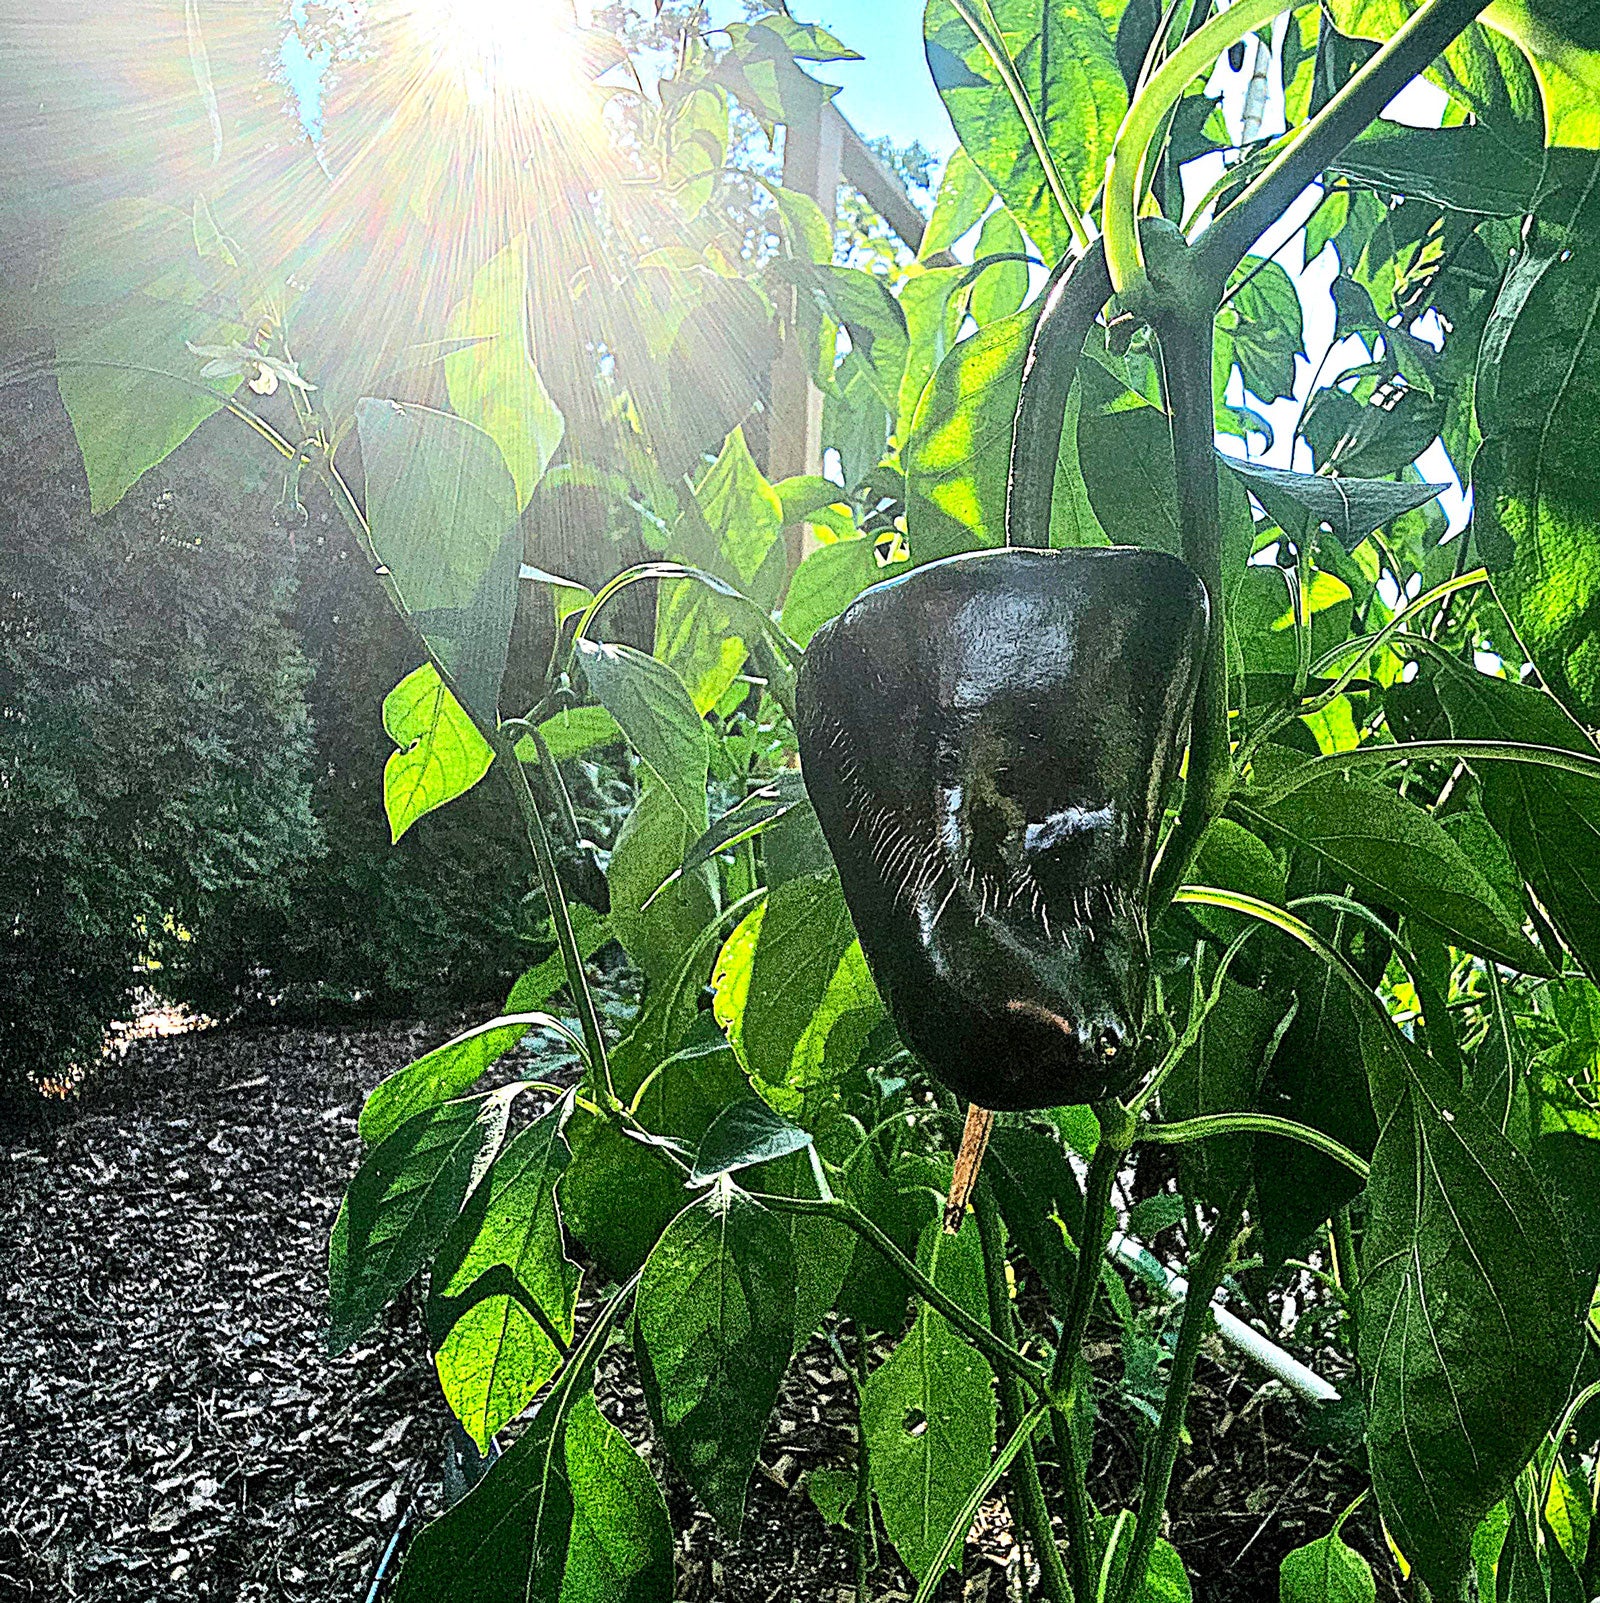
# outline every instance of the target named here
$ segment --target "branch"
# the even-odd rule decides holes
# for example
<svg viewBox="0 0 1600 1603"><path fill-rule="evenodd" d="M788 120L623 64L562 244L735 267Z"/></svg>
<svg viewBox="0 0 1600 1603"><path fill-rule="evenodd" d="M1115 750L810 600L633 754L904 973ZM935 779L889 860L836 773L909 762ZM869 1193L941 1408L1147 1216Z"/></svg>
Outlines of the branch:
<svg viewBox="0 0 1600 1603"><path fill-rule="evenodd" d="M1245 254L1266 229L1379 115L1393 97L1438 57L1485 9L1486 0L1428 0L1330 101L1316 117L1296 130L1270 165L1215 219L1196 245L1199 268L1219 294Z"/></svg>
<svg viewBox="0 0 1600 1603"><path fill-rule="evenodd" d="M1204 584L1210 608L1206 649L1191 719L1187 771L1178 820L1169 835L1152 878L1149 906L1152 919L1159 917L1186 876L1210 823L1223 812L1232 784L1224 579L1212 383L1212 313L1189 310L1160 317L1157 323L1173 442L1179 516L1184 558Z"/></svg>
<svg viewBox="0 0 1600 1603"><path fill-rule="evenodd" d="M826 1215L840 1220L857 1233L909 1281L920 1296L994 1364L1003 1367L1026 1383L1041 1400L1049 1397L1046 1373L994 1334L938 1286L875 1223L845 1199L827 1200L752 1192L754 1199L778 1211Z"/></svg>

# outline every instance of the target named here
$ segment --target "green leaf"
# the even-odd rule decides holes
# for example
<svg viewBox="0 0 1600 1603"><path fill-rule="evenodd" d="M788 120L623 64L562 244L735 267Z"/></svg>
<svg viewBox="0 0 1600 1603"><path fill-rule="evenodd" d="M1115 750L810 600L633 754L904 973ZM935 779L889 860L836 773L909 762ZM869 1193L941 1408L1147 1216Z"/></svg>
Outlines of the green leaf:
<svg viewBox="0 0 1600 1603"><path fill-rule="evenodd" d="M528 968L514 983L503 1010L507 1013L528 1012L542 1009L567 983L567 974L561 953L558 949L540 963ZM568 912L581 957L587 960L612 938L608 921L583 903L569 903Z"/></svg>
<svg viewBox="0 0 1600 1603"><path fill-rule="evenodd" d="M773 1084L782 1084L788 1076L798 1045L855 936L836 875L830 872L805 875L780 885L769 894L754 954L740 1031L743 1054L754 1075Z"/></svg>
<svg viewBox="0 0 1600 1603"><path fill-rule="evenodd" d="M989 1365L932 1309L923 1305L905 1338L867 1380L861 1398L861 1427L867 1441L872 1482L890 1539L912 1575L921 1581L939 1551L945 1534L986 1472L994 1448L996 1411ZM975 1317L987 1323L976 1221L969 1216L956 1236L945 1234L941 1220L933 1220L924 1231L918 1257L925 1273Z"/></svg>
<svg viewBox="0 0 1600 1603"><path fill-rule="evenodd" d="M494 752L430 662L411 672L384 697L383 709L384 728L399 749L389 755L384 769L384 803L393 842L397 842L418 818L467 792L484 777L492 763Z"/></svg>
<svg viewBox="0 0 1600 1603"><path fill-rule="evenodd" d="M1287 895L1285 869L1270 848L1258 837L1230 818L1216 819L1205 833L1190 878L1192 882L1244 893L1276 906L1282 906ZM1187 910L1201 925L1222 940L1231 942L1250 922L1245 916L1214 907L1193 905Z"/></svg>
<svg viewBox="0 0 1600 1603"><path fill-rule="evenodd" d="M924 260L947 250L976 225L991 203L993 191L988 181L962 146L958 145L949 158L940 181L932 214L918 249L919 259Z"/></svg>
<svg viewBox="0 0 1600 1603"><path fill-rule="evenodd" d="M1465 1588L1474 1530L1485 1514L1506 1494L1565 1406L1582 1341L1573 1281L1556 1220L1527 1161L1469 1100L1440 1098L1425 1082L1409 1047L1397 1033L1375 1021L1363 1024L1364 1038L1383 1030L1390 1051L1400 1048L1409 1071L1393 1097L1371 1165L1359 1300L1360 1362L1367 1405L1369 1458L1381 1511L1400 1548L1436 1595L1456 1598Z"/></svg>
<svg viewBox="0 0 1600 1603"><path fill-rule="evenodd" d="M207 380L189 346L231 344L245 332L216 314L210 279L196 250L191 216L153 201L124 198L90 210L74 221L52 265L48 310L52 327L59 389L84 458L93 514L109 511L146 470L164 459L225 402L243 379L238 372Z"/></svg>
<svg viewBox="0 0 1600 1603"><path fill-rule="evenodd" d="M560 1603L662 1603L673 1594L674 1566L672 1533L665 1501L649 1469L619 1429L603 1416L590 1394L575 1402L567 1422L565 1440L566 1467L574 1509Z"/></svg>
<svg viewBox="0 0 1600 1603"><path fill-rule="evenodd" d="M698 827L690 823L676 799L660 784L647 786L618 833L606 872L611 901L610 926L626 952L651 980L667 981L675 974L684 953L717 910L705 870L686 874L665 885L705 827L704 814Z"/></svg>
<svg viewBox="0 0 1600 1603"><path fill-rule="evenodd" d="M612 714L602 706L564 708L539 724L539 731L554 758L559 762L584 754L600 746L622 743L626 738ZM517 755L521 761L537 762L537 752L533 741L526 736L517 744Z"/></svg>
<svg viewBox="0 0 1600 1603"><path fill-rule="evenodd" d="M873 538L861 536L819 546L804 557L791 582L781 616L783 631L801 647L808 644L818 628L839 614L860 592L886 575L877 560Z"/></svg>
<svg viewBox="0 0 1600 1603"><path fill-rule="evenodd" d="M1439 495L1446 486L1385 480L1367 480L1298 473L1266 467L1224 455L1220 459L1256 498L1275 523L1304 547L1309 545L1312 534L1324 526L1346 552L1352 552L1364 539L1405 512L1426 504Z"/></svg>
<svg viewBox="0 0 1600 1603"><path fill-rule="evenodd" d="M849 1200L875 1221L908 1256L915 1256L920 1235L938 1209L937 1199L923 1186L900 1189L875 1140L862 1140L847 1165L845 1193ZM910 1284L897 1269L885 1263L877 1253L864 1249L856 1254L838 1298L840 1312L869 1329L895 1335L904 1327Z"/></svg>
<svg viewBox="0 0 1600 1603"><path fill-rule="evenodd" d="M1158 1538L1150 1556L1145 1575L1132 1603L1192 1603L1192 1590L1179 1555L1169 1542ZM1121 1578L1124 1572L1131 1533L1124 1520L1124 1530L1112 1555L1108 1573L1110 1583L1105 1591L1108 1598L1118 1597ZM1103 1518L1096 1520L1092 1533L1096 1575L1100 1573L1106 1549L1116 1533L1117 1519Z"/></svg>
<svg viewBox="0 0 1600 1603"><path fill-rule="evenodd" d="M669 1451L698 1498L726 1532L735 1534L742 1520L747 1485L791 1352L795 1312L795 1269L789 1237L775 1217L723 1178L666 1229L646 1264L640 1284L635 1325L635 1347L651 1406Z"/></svg>
<svg viewBox="0 0 1600 1603"><path fill-rule="evenodd" d="M1279 1603L1376 1603L1376 1584L1369 1564L1343 1542L1336 1531L1287 1554L1281 1564L1279 1578Z"/></svg>
<svg viewBox="0 0 1600 1603"><path fill-rule="evenodd" d="M806 809L810 806L799 772L781 769L771 780L753 791L716 821L692 846L682 862L681 871L687 874L746 840L753 839L784 819L797 809Z"/></svg>
<svg viewBox="0 0 1600 1603"><path fill-rule="evenodd" d="M755 18L751 23L735 24L727 30L737 41L743 32L761 29L775 34L794 59L819 62L843 60L856 61L863 59L859 53L845 45L819 24L799 22L782 11L772 11Z"/></svg>
<svg viewBox="0 0 1600 1603"><path fill-rule="evenodd" d="M579 657L589 688L616 720L639 757L677 806L697 836L705 831L708 819L706 791L708 764L706 733L702 719L678 675L665 663L625 645L604 644L582 639L577 642Z"/></svg>
<svg viewBox="0 0 1600 1603"><path fill-rule="evenodd" d="M972 285L971 312L975 322L982 326L1016 313L1027 298L1029 286L1029 267L1024 261L996 262L981 270ZM1009 213L1002 208L995 211L984 221L975 250L975 262L991 256L1026 254L1026 245L1019 228Z"/></svg>
<svg viewBox="0 0 1600 1603"><path fill-rule="evenodd" d="M1293 282L1279 262L1247 256L1238 268L1238 282L1216 318L1216 340L1221 361L1239 366L1245 389L1266 403L1295 396L1295 357L1305 354L1301 304Z"/></svg>
<svg viewBox="0 0 1600 1603"><path fill-rule="evenodd" d="M435 1251L490 1164L504 1134L510 1103L521 1088L513 1085L486 1097L449 1102L411 1116L370 1154L351 1183L332 1230L329 1255L331 1307L330 1354L338 1355L375 1324L381 1312Z"/></svg>
<svg viewBox="0 0 1600 1603"><path fill-rule="evenodd" d="M567 1425L591 1390L594 1365L625 1302L619 1293L602 1312L524 1432L465 1498L425 1529L410 1546L396 1591L396 1603L561 1603L575 1530L575 1488L566 1448Z"/></svg>
<svg viewBox="0 0 1600 1603"><path fill-rule="evenodd" d="M837 1528L849 1528L853 1518L857 1493L857 1478L854 1472L827 1468L818 1468L807 1471L804 1480L806 1493L827 1524Z"/></svg>
<svg viewBox="0 0 1600 1603"><path fill-rule="evenodd" d="M1021 383L1021 373L1037 312L1030 308L985 327L956 346L939 365L918 406L905 454L907 517L914 561L924 562L959 551L1003 544L1005 502L1014 420Z"/></svg>
<svg viewBox="0 0 1600 1603"><path fill-rule="evenodd" d="M1280 999L1225 978L1218 1002L1206 1016L1194 1046L1182 1058L1161 1089L1162 1117L1176 1120L1216 1113L1257 1111L1261 1084L1287 1010ZM1220 1208L1251 1173L1253 1140L1249 1137L1225 1136L1183 1146L1178 1159L1184 1194Z"/></svg>
<svg viewBox="0 0 1600 1603"><path fill-rule="evenodd" d="M724 582L763 611L775 603L784 572L783 501L753 461L741 429L735 428L727 437L717 459L694 490L694 505L686 510L670 554ZM681 677L698 712L713 708L736 678L760 632L745 610L692 579L671 579L658 585L655 654Z"/></svg>
<svg viewBox="0 0 1600 1603"><path fill-rule="evenodd" d="M580 1109L574 1112L567 1134L573 1158L561 1182L560 1197L564 1221L604 1277L618 1282L636 1272L647 1258L659 1235L684 1204L681 1179L654 1152L622 1133L612 1121Z"/></svg>
<svg viewBox="0 0 1600 1603"><path fill-rule="evenodd" d="M1511 266L1485 328L1475 391L1476 420L1485 438L1473 463L1474 535L1520 638L1550 688L1581 720L1600 723L1600 464L1592 445L1600 429L1600 235L1600 203L1591 203L1587 216L1567 224L1544 208L1522 254Z"/></svg>
<svg viewBox="0 0 1600 1603"><path fill-rule="evenodd" d="M825 1214L779 1213L778 1217L790 1236L797 1278L793 1351L798 1355L834 1306L854 1259L858 1238L846 1223ZM809 1151L801 1149L762 1166L747 1178L749 1188L762 1194L815 1198L820 1194ZM831 1154L846 1159L861 1129L853 1120L841 1119L828 1132L836 1148L848 1139L849 1149Z"/></svg>
<svg viewBox="0 0 1600 1603"><path fill-rule="evenodd" d="M1362 1157L1371 1155L1379 1133L1362 1053L1356 1002L1341 977L1313 955L1290 954L1279 941L1272 956L1289 967L1299 1007L1277 1050L1261 1088L1259 1109L1325 1132ZM1252 1143L1256 1188L1267 1263L1277 1266L1298 1252L1318 1226L1361 1191L1361 1184L1344 1165L1296 1141L1259 1137Z"/></svg>
<svg viewBox="0 0 1600 1603"><path fill-rule="evenodd" d="M368 1095L359 1118L360 1135L370 1147L381 1144L410 1117L422 1110L458 1096L521 1040L530 1026L545 1022L549 1015L531 1011L510 1017L501 1017L466 1030L384 1079Z"/></svg>
<svg viewBox="0 0 1600 1603"><path fill-rule="evenodd" d="M1400 195L1471 213L1518 217L1530 210L1543 179L1545 165L1538 151L1509 142L1496 129L1481 123L1438 128L1418 128L1377 120L1333 161L1331 169L1384 195Z"/></svg>
<svg viewBox="0 0 1600 1603"><path fill-rule="evenodd" d="M709 1184L720 1176L782 1157L812 1144L812 1134L785 1119L759 1098L749 1097L723 1108L710 1125L698 1148L689 1181L691 1187Z"/></svg>
<svg viewBox="0 0 1600 1603"><path fill-rule="evenodd" d="M955 344L968 312L969 296L963 292L971 281L971 270L956 266L926 269L905 279L898 298L907 325L908 349L900 384L895 419L897 440L907 441L922 396L937 367Z"/></svg>
<svg viewBox="0 0 1600 1603"><path fill-rule="evenodd" d="M515 611L523 545L514 484L498 445L487 433L460 418L424 407L368 397L357 403L357 423L366 478L366 508L375 554L389 569L406 610L478 721L493 725Z"/></svg>
<svg viewBox="0 0 1600 1603"><path fill-rule="evenodd" d="M983 1172L992 1189L1008 1230L1047 1289L1053 1305L1063 1307L1069 1302L1076 1261L1075 1243L1081 1236L1084 1204L1081 1185L1065 1153L1059 1132L1050 1126L1031 1122L1024 1124L997 1124L993 1130Z"/></svg>
<svg viewBox="0 0 1600 1603"><path fill-rule="evenodd" d="M532 357L528 312L529 283L528 236L518 235L476 272L470 292L455 310L449 326L450 335L475 342L446 356L443 364L451 407L459 416L483 429L498 445L514 482L517 510L525 509L564 435L565 419L543 384Z"/></svg>
<svg viewBox="0 0 1600 1603"><path fill-rule="evenodd" d="M1559 934L1593 977L1600 978L1600 786L1555 770L1518 763L1483 763L1478 770L1486 814L1509 847L1515 864L1532 886ZM1594 754L1595 748L1580 726L1550 697L1533 688L1479 674L1449 658L1438 657L1434 682L1455 738L1525 741Z"/></svg>
<svg viewBox="0 0 1600 1603"><path fill-rule="evenodd" d="M1100 7L1075 0L1047 4L1040 0L995 0L983 9L991 14L1033 107L1071 200L1084 211L1104 178L1105 162L1129 101L1111 33ZM1070 228L1051 193L1025 125L990 56L948 0L929 0L924 17L924 38L929 67L964 150L1051 264L1059 260L1072 245Z"/></svg>
<svg viewBox="0 0 1600 1603"><path fill-rule="evenodd" d="M551 1335L571 1343L580 1273L565 1255L556 1186L570 1159L561 1131L572 1104L565 1097L507 1146L446 1236L433 1262L428 1314L436 1371L447 1402L479 1449L486 1454L492 1436L524 1410L560 1366L562 1354Z"/></svg>
<svg viewBox="0 0 1600 1603"><path fill-rule="evenodd" d="M1550 965L1522 934L1520 917L1504 908L1489 882L1430 814L1380 783L1336 776L1304 783L1279 800L1246 804L1242 810L1272 827L1302 850L1315 852L1368 895L1435 930L1455 944L1527 973L1547 973Z"/></svg>

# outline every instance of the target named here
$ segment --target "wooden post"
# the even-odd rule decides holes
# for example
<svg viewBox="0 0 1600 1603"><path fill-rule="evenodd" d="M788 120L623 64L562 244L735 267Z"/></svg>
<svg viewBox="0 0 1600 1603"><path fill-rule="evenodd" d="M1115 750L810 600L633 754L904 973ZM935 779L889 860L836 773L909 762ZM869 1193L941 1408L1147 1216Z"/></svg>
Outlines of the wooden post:
<svg viewBox="0 0 1600 1603"><path fill-rule="evenodd" d="M812 381L808 354L791 338L784 343L773 369L767 424L767 478L774 480L794 475L821 473L823 395ZM831 230L837 218L837 191L841 176L845 121L830 103L820 103L816 117L785 125L783 185L816 200ZM791 571L806 551L806 529L797 527L789 530ZM791 291L788 322L794 328L797 291Z"/></svg>

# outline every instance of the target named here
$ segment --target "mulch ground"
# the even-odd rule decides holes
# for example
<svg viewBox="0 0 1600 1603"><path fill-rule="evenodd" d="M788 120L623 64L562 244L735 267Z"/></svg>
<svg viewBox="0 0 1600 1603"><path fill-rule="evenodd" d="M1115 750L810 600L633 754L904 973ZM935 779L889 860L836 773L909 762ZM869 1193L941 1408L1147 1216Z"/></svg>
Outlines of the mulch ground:
<svg viewBox="0 0 1600 1603"><path fill-rule="evenodd" d="M326 1238L360 1150L355 1117L370 1086L452 1032L440 1021L326 1028L225 1028L142 1036L108 1064L86 1096L44 1126L0 1136L0 1600L361 1600L386 1595L409 1535L442 1509L447 1415L427 1358L418 1309L397 1304L378 1331L336 1360L324 1352ZM826 1524L798 1485L809 1468L850 1469L855 1449L852 1386L833 1348L819 1338L792 1368L737 1542L721 1538L653 1447L631 1361L619 1344L602 1361L601 1405L647 1452L664 1483L679 1539L679 1597L686 1603L854 1603L851 1536ZM1191 1571L1200 1603L1270 1603L1282 1553L1326 1532L1364 1480L1331 1449L1312 1445L1298 1404L1217 1349L1202 1362L1188 1446L1175 1480L1172 1535ZM940 1599L1001 1603L1026 1585L1003 1503L984 1509L959 1574L946 1578ZM1093 1485L1102 1508L1125 1501L1138 1473L1138 1415L1108 1399ZM1381 1597L1401 1597L1367 1503L1345 1531L1379 1568ZM886 1552L871 1572L874 1603L905 1603L914 1587ZM1111 1341L1096 1353L1096 1370L1114 1382L1123 1360Z"/></svg>

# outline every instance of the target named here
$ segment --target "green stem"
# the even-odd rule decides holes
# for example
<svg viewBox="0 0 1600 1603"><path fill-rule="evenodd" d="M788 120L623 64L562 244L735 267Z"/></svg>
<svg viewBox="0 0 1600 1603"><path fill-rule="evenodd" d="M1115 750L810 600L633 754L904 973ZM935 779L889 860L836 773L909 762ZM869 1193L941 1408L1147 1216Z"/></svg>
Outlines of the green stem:
<svg viewBox="0 0 1600 1603"><path fill-rule="evenodd" d="M1123 296L1145 276L1137 220L1147 158L1163 127L1167 111L1177 103L1192 80L1209 67L1223 51L1273 19L1284 7L1284 0L1235 0L1234 4L1190 35L1143 84L1135 97L1116 136L1108 164L1103 219L1103 231L1112 286L1116 293Z"/></svg>
<svg viewBox="0 0 1600 1603"><path fill-rule="evenodd" d="M1202 274L1219 292L1255 241L1354 139L1376 119L1390 100L1452 43L1485 7L1486 0L1428 0L1328 103L1317 116L1294 132L1269 166L1215 219L1196 246Z"/></svg>
<svg viewBox="0 0 1600 1603"><path fill-rule="evenodd" d="M1013 1523L1020 1532L1025 1532L1039 1564L1042 1595L1051 1603L1072 1603L1073 1594L1054 1538L1049 1509L1039 1477L1037 1461L1030 1436L1023 1436L1007 1480ZM981 1177L973 1201L980 1235L991 1330L1009 1345L1015 1345L1015 1326L1007 1278L1003 1226L989 1183ZM1020 1434L1027 1409L1016 1377L1003 1370L996 1373L1002 1426L1008 1439Z"/></svg>
<svg viewBox="0 0 1600 1603"><path fill-rule="evenodd" d="M1245 1190L1241 1187L1224 1207L1192 1270L1153 1451L1146 1463L1135 1530L1118 1595L1118 1603L1130 1603L1138 1596L1164 1513L1201 1343L1211 1324L1211 1303L1230 1261L1243 1209Z"/></svg>
<svg viewBox="0 0 1600 1603"><path fill-rule="evenodd" d="M524 765L515 754L515 739L496 731L490 740L512 790L547 899L568 985L578 1012L591 1072L598 1076L613 1111L618 1105L603 1031L584 968L549 835L530 786Z"/></svg>
<svg viewBox="0 0 1600 1603"><path fill-rule="evenodd" d="M1140 1138L1158 1143L1180 1144L1222 1135L1252 1133L1282 1136L1316 1148L1354 1173L1365 1183L1370 1173L1369 1164L1333 1138L1316 1129L1279 1116L1255 1113L1232 1112L1206 1115L1180 1121L1147 1124L1141 1127Z"/></svg>
<svg viewBox="0 0 1600 1603"><path fill-rule="evenodd" d="M1013 429L1005 511L1006 545L1048 546L1055 474L1041 467L1058 461L1068 401L1086 338L1111 292L1103 244L1097 240L1077 261L1058 264L1044 290L1025 361Z"/></svg>
<svg viewBox="0 0 1600 1603"><path fill-rule="evenodd" d="M1095 1108L1102 1132L1086 1177L1084 1210L1071 1295L1051 1370L1050 1389L1067 1498L1065 1511L1074 1593L1078 1599L1094 1598L1092 1534L1095 1516L1085 1483L1093 1439L1080 1443L1075 1439L1081 1355L1100 1278L1100 1267L1109 1237L1108 1212L1112 1187L1128 1146L1131 1121L1118 1103Z"/></svg>
<svg viewBox="0 0 1600 1603"><path fill-rule="evenodd" d="M1023 1381L1040 1399L1049 1397L1049 1381L1043 1370L993 1333L938 1286L875 1223L846 1199L828 1200L757 1193L755 1199L777 1211L823 1215L838 1219L856 1232L911 1283L915 1291L996 1367L1005 1369Z"/></svg>
<svg viewBox="0 0 1600 1603"><path fill-rule="evenodd" d="M1436 760L1452 762L1509 761L1555 769L1591 781L1600 781L1600 755L1589 755L1573 750L1520 742L1444 739L1436 740L1363 745L1349 750L1321 755L1295 768L1291 778L1262 798L1264 804L1278 801L1331 770L1368 766L1381 766L1404 761Z"/></svg>
<svg viewBox="0 0 1600 1603"><path fill-rule="evenodd" d="M979 15L979 8L988 13L988 0L952 0L952 5L988 55L1024 126L1053 198L1067 222L1075 243L1080 250L1087 250L1090 238L1081 213L1067 189L1057 166L1047 137L1008 50L989 20Z"/></svg>
<svg viewBox="0 0 1600 1603"><path fill-rule="evenodd" d="M1359 1261L1356 1254L1349 1208L1346 1204L1333 1216L1331 1237L1336 1274L1344 1299L1345 1315L1348 1322L1349 1351L1353 1354L1358 1350L1358 1316L1356 1299L1359 1286Z"/></svg>
<svg viewBox="0 0 1600 1603"><path fill-rule="evenodd" d="M1153 875L1149 903L1151 920L1159 918L1190 869L1208 827L1224 810L1232 785L1222 537L1212 394L1212 325L1210 311L1202 315L1173 313L1158 322L1167 403L1171 420L1179 515L1184 559L1204 584L1210 608L1207 642L1191 720L1187 772L1179 814Z"/></svg>

